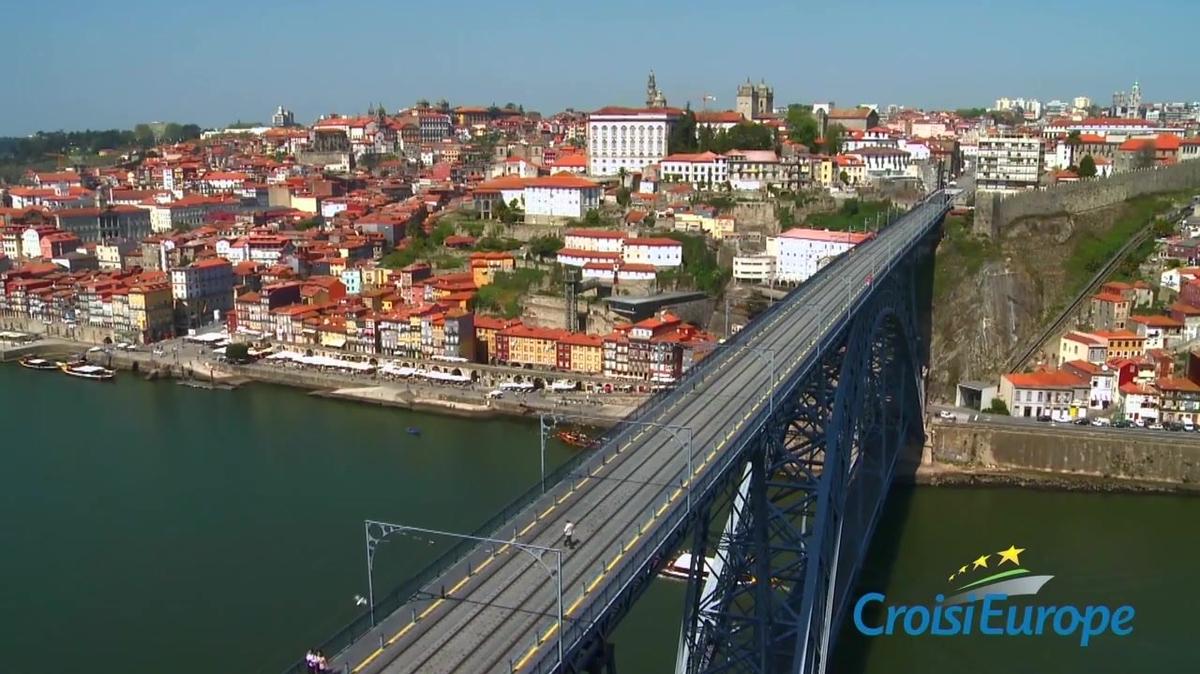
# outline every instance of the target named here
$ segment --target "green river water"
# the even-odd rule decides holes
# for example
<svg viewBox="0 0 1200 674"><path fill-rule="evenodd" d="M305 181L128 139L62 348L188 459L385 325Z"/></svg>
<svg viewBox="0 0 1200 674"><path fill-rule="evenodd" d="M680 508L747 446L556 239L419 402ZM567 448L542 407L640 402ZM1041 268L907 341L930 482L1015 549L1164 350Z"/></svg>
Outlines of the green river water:
<svg viewBox="0 0 1200 674"><path fill-rule="evenodd" d="M471 421L312 398L299 391L256 385L233 391L197 390L165 382L145 383L128 374L104 385L6 365L0 374L0 674L101 672L198 674L213 671L274 674L355 614L354 595L366 593L362 525L365 517L467 532L537 480L537 427L517 421ZM864 571L860 590L882 590L892 602L929 602L958 564L1017 544L1029 569L1055 576L1038 601L1136 606L1135 631L1130 637L1101 637L1086 649L1062 637L1014 638L859 637L852 628L843 630L835 672L1139 672L1200 671L1189 640L1200 622L1192 611L1199 594L1189 580L1200 554L1200 499L986 489L906 488L893 493ZM658 580L614 635L621 674L654 674L673 670L684 584ZM377 559L377 587L390 587L430 559L438 550L409 541L385 547ZM551 466L569 457L570 449L552 448ZM421 438L404 433L407 425L422 428Z"/></svg>

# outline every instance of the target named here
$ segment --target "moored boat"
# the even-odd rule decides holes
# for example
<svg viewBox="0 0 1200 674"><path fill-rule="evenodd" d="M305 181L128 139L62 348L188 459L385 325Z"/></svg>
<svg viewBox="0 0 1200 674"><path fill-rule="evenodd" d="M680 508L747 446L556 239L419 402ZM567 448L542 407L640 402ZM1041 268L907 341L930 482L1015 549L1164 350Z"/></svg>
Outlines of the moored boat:
<svg viewBox="0 0 1200 674"><path fill-rule="evenodd" d="M554 435L558 440L570 446L589 449L594 448L598 441L579 431L561 430Z"/></svg>
<svg viewBox="0 0 1200 674"><path fill-rule="evenodd" d="M691 576L692 556L690 553L682 553L674 560L662 569L659 573L662 576L674 579L687 580ZM712 570L716 560L712 557L708 557L704 559L703 567L700 570L700 580L704 581Z"/></svg>
<svg viewBox="0 0 1200 674"><path fill-rule="evenodd" d="M21 366L31 369L42 370L52 370L60 368L58 362L34 356L25 356L17 360Z"/></svg>
<svg viewBox="0 0 1200 674"><path fill-rule="evenodd" d="M82 378L103 381L111 381L115 376L115 371L101 366L78 362L62 363L61 368L63 372L69 375Z"/></svg>

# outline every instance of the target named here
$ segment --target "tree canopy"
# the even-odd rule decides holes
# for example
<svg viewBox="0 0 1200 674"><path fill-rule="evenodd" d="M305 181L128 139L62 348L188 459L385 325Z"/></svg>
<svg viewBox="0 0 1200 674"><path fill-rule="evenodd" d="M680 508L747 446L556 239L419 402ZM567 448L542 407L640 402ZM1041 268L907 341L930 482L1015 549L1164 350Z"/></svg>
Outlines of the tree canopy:
<svg viewBox="0 0 1200 674"><path fill-rule="evenodd" d="M94 154L103 149L148 148L159 142L173 143L198 138L202 130L195 124L168 123L159 127L157 133L154 126L140 123L132 130L109 129L105 130L63 131L40 131L26 137L0 137L0 161L32 163L57 155Z"/></svg>
<svg viewBox="0 0 1200 674"><path fill-rule="evenodd" d="M972 107L968 108L955 109L955 114L960 117L967 119L979 118L987 114L987 110L982 107Z"/></svg>
<svg viewBox="0 0 1200 674"><path fill-rule="evenodd" d="M1091 155L1087 154L1081 160L1078 167L1078 175L1082 178L1088 178L1096 176L1097 172L1095 161Z"/></svg>
<svg viewBox="0 0 1200 674"><path fill-rule="evenodd" d="M722 154L734 149L749 150L765 150L774 148L776 139L773 129L764 125L748 122L742 122L728 129L724 129L714 132L710 127L704 127L700 129L699 151L710 151Z"/></svg>
<svg viewBox="0 0 1200 674"><path fill-rule="evenodd" d="M671 129L668 139L668 153L683 153L696 151L699 146L697 135L697 125L694 113L689 108L684 113Z"/></svg>
<svg viewBox="0 0 1200 674"><path fill-rule="evenodd" d="M834 155L839 153L843 143L842 139L845 130L843 126L835 123L827 126L822 147L823 151L827 154Z"/></svg>
<svg viewBox="0 0 1200 674"><path fill-rule="evenodd" d="M818 150L816 141L819 135L819 125L809 106L794 105L789 105L786 120L788 127L788 136L791 141L806 146L812 151Z"/></svg>

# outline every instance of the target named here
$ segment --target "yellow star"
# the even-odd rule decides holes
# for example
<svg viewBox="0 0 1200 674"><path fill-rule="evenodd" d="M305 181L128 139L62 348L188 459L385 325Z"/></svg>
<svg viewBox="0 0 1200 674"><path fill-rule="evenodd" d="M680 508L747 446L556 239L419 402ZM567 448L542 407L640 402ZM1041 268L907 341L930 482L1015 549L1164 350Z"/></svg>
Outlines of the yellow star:
<svg viewBox="0 0 1200 674"><path fill-rule="evenodd" d="M998 565L1003 563L1005 561L1010 561L1015 565L1020 566L1019 558L1019 554L1025 551L1025 549L1020 549L1010 545L1010 548L1006 550L998 552L1001 557L1001 559Z"/></svg>
<svg viewBox="0 0 1200 674"><path fill-rule="evenodd" d="M948 582L952 582L954 579L956 575L957 574L951 574L948 579Z"/></svg>
<svg viewBox="0 0 1200 674"><path fill-rule="evenodd" d="M967 568L965 565L961 567L960 568L957 573L960 574L964 574L967 572Z"/></svg>
<svg viewBox="0 0 1200 674"><path fill-rule="evenodd" d="M974 560L972 569L987 568L987 561L990 555L981 555L978 559Z"/></svg>

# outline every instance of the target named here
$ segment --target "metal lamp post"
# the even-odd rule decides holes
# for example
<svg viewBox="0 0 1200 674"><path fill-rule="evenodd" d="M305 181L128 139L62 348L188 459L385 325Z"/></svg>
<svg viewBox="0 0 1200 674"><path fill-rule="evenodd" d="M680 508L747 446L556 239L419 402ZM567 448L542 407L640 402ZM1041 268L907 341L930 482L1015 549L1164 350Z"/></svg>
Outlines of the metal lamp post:
<svg viewBox="0 0 1200 674"><path fill-rule="evenodd" d="M519 542L515 540L502 540L447 531L391 523L372 520L364 520L368 582L368 599L372 630L376 626L375 605L373 590L373 558L378 545L393 534L411 532L469 540L510 546L527 554L556 581L558 646L557 650L559 666L563 661L563 624L562 549ZM545 562L544 555L548 553L553 553L555 557L554 568Z"/></svg>

